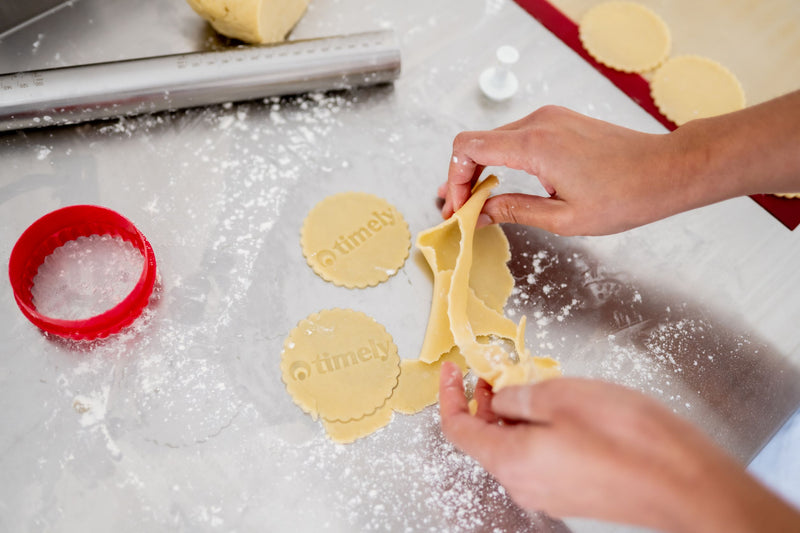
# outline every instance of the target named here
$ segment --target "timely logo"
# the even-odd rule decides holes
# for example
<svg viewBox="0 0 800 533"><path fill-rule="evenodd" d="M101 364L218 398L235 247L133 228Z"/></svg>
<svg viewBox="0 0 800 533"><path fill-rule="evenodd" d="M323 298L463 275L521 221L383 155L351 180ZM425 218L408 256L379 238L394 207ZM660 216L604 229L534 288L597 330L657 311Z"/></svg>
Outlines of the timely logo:
<svg viewBox="0 0 800 533"><path fill-rule="evenodd" d="M309 377L311 372L311 368L306 362L302 361L295 361L290 367L290 373L293 378L298 381L303 381Z"/></svg>
<svg viewBox="0 0 800 533"><path fill-rule="evenodd" d="M356 250L379 232L385 227L395 225L396 217L392 209L382 211L374 211L371 213L372 217L367 220L365 224L359 227L352 233L345 235L340 235L333 243L330 249L322 249L316 252L315 255L320 264L325 267L330 267L341 257L350 253Z"/></svg>
<svg viewBox="0 0 800 533"><path fill-rule="evenodd" d="M321 375L333 373L343 369L373 361L386 361L390 355L391 341L381 342L370 338L367 344L358 348L340 353L332 354L326 352L318 353L310 362L302 361L296 361L290 367L290 375L297 381L303 381L309 378L313 372Z"/></svg>

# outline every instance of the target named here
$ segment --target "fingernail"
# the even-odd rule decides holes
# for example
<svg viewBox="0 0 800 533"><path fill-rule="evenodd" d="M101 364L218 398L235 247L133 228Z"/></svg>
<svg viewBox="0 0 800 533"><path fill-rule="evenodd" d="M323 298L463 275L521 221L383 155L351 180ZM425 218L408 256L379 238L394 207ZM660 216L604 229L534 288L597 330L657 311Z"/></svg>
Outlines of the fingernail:
<svg viewBox="0 0 800 533"><path fill-rule="evenodd" d="M477 226L475 227L479 228L490 225L494 223L493 219L488 214L484 213L480 213L478 218L477 221Z"/></svg>

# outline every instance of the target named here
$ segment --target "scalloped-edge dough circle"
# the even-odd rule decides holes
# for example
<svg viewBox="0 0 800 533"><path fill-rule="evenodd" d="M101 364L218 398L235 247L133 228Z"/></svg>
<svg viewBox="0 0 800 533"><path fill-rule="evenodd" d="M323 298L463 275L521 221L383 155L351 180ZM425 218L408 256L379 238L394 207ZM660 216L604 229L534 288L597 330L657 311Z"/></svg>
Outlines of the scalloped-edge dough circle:
<svg viewBox="0 0 800 533"><path fill-rule="evenodd" d="M774 196L782 197L783 198L787 198L791 199L800 198L800 193L773 193Z"/></svg>
<svg viewBox="0 0 800 533"><path fill-rule="evenodd" d="M589 9L579 23L579 37L584 47L591 56L599 62L611 68L625 72L644 72L655 68L667 59L671 45L670 31L666 24L656 13L637 3L621 1L611 1L602 3Z"/></svg>
<svg viewBox="0 0 800 533"><path fill-rule="evenodd" d="M374 413L365 416L358 420L346 422L330 421L322 419L323 426L329 438L333 441L340 444L349 444L360 438L367 436L388 425L392 420L394 411L388 404L384 404Z"/></svg>
<svg viewBox="0 0 800 533"><path fill-rule="evenodd" d="M376 285L388 279L402 267L409 254L411 237L408 225L398 210L386 200L371 194L360 192L344 192L327 197L313 207L304 221L301 232L301 244L304 255L310 267L322 278L337 285L349 288L363 288Z"/></svg>
<svg viewBox="0 0 800 533"><path fill-rule="evenodd" d="M382 325L364 313L348 309L328 309L312 314L298 323L285 340L281 360L282 379L295 404L315 418L319 416L330 422L349 422L377 412L392 395L399 381L400 363L397 348L391 336Z"/></svg>
<svg viewBox="0 0 800 533"><path fill-rule="evenodd" d="M745 96L741 85L733 73L720 64L708 58L691 55L670 58L654 74L651 83L651 94L657 107L661 113L679 126L695 119L710 117L735 111L745 107Z"/></svg>

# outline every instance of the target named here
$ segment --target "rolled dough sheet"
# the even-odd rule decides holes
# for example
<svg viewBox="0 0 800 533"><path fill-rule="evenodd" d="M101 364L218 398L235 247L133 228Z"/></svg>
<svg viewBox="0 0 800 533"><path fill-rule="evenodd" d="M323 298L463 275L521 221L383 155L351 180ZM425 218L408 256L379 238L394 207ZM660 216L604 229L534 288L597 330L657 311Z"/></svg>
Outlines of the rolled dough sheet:
<svg viewBox="0 0 800 533"><path fill-rule="evenodd" d="M508 338L515 338L516 325L501 314L514 285L514 280L506 264L511 257L508 241L500 226L493 225L476 230L473 242L473 264L469 277L469 291L467 307L470 323L477 336L494 334ZM429 321L419 358L425 363L433 363L450 350L455 344L450 325L448 306L453 270L447 267L434 275L434 289ZM418 245L429 250L438 264L454 268L459 249L459 238L453 231L454 227L447 226L441 231L425 232L418 237Z"/></svg>
<svg viewBox="0 0 800 533"><path fill-rule="evenodd" d="M491 383L518 382L521 375L535 380L538 376L538 367L531 359L524 340L525 316L516 327L513 322L484 303L470 286L470 273L475 257L474 243L475 227L480 210L498 180L496 176L490 176L475 187L469 200L448 220L419 234L416 242L431 268L434 278L434 289L428 326L420 360L429 363L436 361L450 342L459 348L469 367L480 377ZM482 337L508 339L514 346L510 351L503 342L481 342ZM514 372L515 378L500 379L505 372Z"/></svg>

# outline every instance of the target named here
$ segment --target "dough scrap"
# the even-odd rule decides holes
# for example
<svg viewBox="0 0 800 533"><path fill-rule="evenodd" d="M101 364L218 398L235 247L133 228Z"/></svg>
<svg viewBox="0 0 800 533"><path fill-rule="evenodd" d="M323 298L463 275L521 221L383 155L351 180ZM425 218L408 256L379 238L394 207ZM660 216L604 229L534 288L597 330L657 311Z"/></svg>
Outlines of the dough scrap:
<svg viewBox="0 0 800 533"><path fill-rule="evenodd" d="M493 174L475 187L469 200L449 219L419 234L416 243L432 270L434 277L434 291L428 327L419 360L430 363L436 361L450 341L459 348L469 366L477 375L493 385L516 383L522 378L533 380L540 378L540 365L529 363L530 353L525 347L524 333L526 323L525 316L517 325L481 300L470 286L470 271L475 258L474 249L475 226L482 207L498 180ZM480 337L509 339L514 345L514 351L507 350L501 343L481 342ZM546 367L558 367L558 362L550 360ZM513 374L503 378L508 372Z"/></svg>
<svg viewBox="0 0 800 533"><path fill-rule="evenodd" d="M514 280L506 264L511 257L508 240L500 227L495 224L475 230L473 242L473 264L469 274L469 304L470 320L480 335L488 335L491 329L491 323L501 319L504 306L514 287ZM430 230L420 233L416 243L430 265L441 266L437 276L434 266L434 293L428 326L419 358L424 362L433 363L450 350L455 344L449 324L447 313L452 274L459 252L459 230L457 225L449 224L436 231Z"/></svg>
<svg viewBox="0 0 800 533"><path fill-rule="evenodd" d="M661 113L679 126L691 120L719 115L745 108L745 95L740 83L734 75L723 66L707 58L696 56L679 56L668 60L654 74L651 84L651 93L655 103Z"/></svg>
<svg viewBox="0 0 800 533"><path fill-rule="evenodd" d="M532 358L510 367L498 377L494 384L494 388L498 390L507 386L522 385L535 381L539 381L561 376L561 371L559 363L550 357L530 357Z"/></svg>
<svg viewBox="0 0 800 533"><path fill-rule="evenodd" d="M469 285L473 290L476 296L491 309L501 313L514 287L514 279L507 265L511 257L509 242L500 226L496 224L476 229L473 244L475 252L470 273Z"/></svg>
<svg viewBox="0 0 800 533"><path fill-rule="evenodd" d="M272 43L282 41L304 14L308 6L308 0L186 0L196 13L209 22L216 31L228 37L255 44Z"/></svg>
<svg viewBox="0 0 800 533"><path fill-rule="evenodd" d="M638 3L622 1L612 1L599 4L588 10L579 23L579 37L584 47L591 56L599 62L611 68L625 72L644 72L655 68L667 59L671 45L670 31L666 24L656 13Z"/></svg>
<svg viewBox="0 0 800 533"><path fill-rule="evenodd" d="M396 345L384 327L366 314L348 309L331 309L310 315L299 323L286 339L281 357L282 378L294 402L315 419L319 416L330 422L349 422L377 412L391 396L398 383L400 363Z"/></svg>
<svg viewBox="0 0 800 533"><path fill-rule="evenodd" d="M402 267L409 253L411 238L407 223L395 207L383 199L367 193L357 192L347 192L330 196L319 202L307 215L301 231L301 246L309 266L322 278L337 285L352 288L362 288L375 285L388 279Z"/></svg>
<svg viewBox="0 0 800 533"><path fill-rule="evenodd" d="M440 369L444 361L452 361L460 367L465 374L468 370L466 362L457 347L453 347L450 351L435 362L431 364L426 363L418 359L405 359L401 361L401 370L399 383L389 402L392 409L403 414L414 414L431 405L435 404L438 400Z"/></svg>

